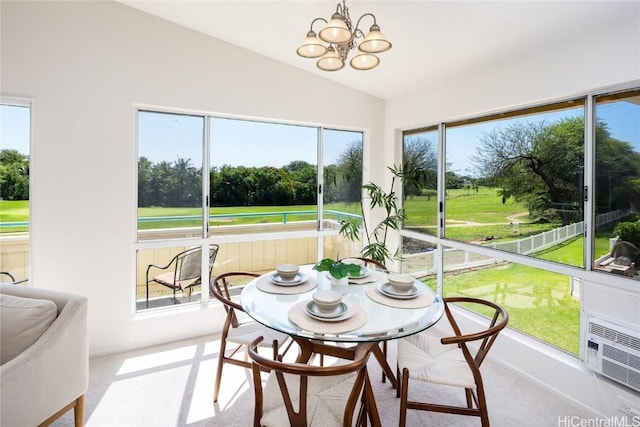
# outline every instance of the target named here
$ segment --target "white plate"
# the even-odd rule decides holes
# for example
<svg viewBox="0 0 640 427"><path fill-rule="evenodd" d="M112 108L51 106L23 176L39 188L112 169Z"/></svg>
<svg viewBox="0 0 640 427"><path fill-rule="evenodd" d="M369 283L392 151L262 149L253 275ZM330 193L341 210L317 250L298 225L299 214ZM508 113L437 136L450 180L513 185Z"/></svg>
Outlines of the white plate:
<svg viewBox="0 0 640 427"><path fill-rule="evenodd" d="M418 293L418 290L414 284L408 292L401 293L396 291L391 285L390 283L385 283L378 286L379 291L384 295L392 298L403 299L409 299L417 297Z"/></svg>
<svg viewBox="0 0 640 427"><path fill-rule="evenodd" d="M357 307L351 303L347 301L342 301L339 306L338 310L331 314L322 313L317 307L314 301L310 300L304 307L306 313L313 318L319 320L331 322L335 322L345 320L353 316L357 311Z"/></svg>
<svg viewBox="0 0 640 427"><path fill-rule="evenodd" d="M370 273L369 269L366 267L361 267L360 272L360 274L356 276L351 276L350 274L349 278L354 279L358 279L363 278L369 275Z"/></svg>
<svg viewBox="0 0 640 427"><path fill-rule="evenodd" d="M277 285L282 286L294 286L299 285L305 282L309 277L303 273L297 273L293 280L282 280L278 273L274 273L271 277L271 282Z"/></svg>

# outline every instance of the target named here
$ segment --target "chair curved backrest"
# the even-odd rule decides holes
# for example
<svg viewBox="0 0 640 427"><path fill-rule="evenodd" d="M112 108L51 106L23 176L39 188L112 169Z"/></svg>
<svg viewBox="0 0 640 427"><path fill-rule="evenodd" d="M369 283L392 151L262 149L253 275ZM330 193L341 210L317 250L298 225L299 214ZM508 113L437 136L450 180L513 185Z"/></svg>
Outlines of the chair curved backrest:
<svg viewBox="0 0 640 427"><path fill-rule="evenodd" d="M509 317L505 309L499 305L491 301L476 298L466 297L444 297L445 309L445 313L454 331L454 336L442 338L441 342L443 345L452 344L458 344L465 355L473 358L473 364L479 369L486 356L499 334L508 324ZM450 303L468 303L487 307L493 310L490 323L484 331L463 335L449 307ZM473 355L466 345L467 342L483 340Z"/></svg>
<svg viewBox="0 0 640 427"><path fill-rule="evenodd" d="M227 314L227 320L225 323L225 329L229 327L237 327L239 323L234 310L244 311L241 305L232 300L230 290L231 279L238 279L242 281L248 281L260 276L258 274L250 272L234 271L220 274L211 279L209 287L210 295L219 300L223 305Z"/></svg>
<svg viewBox="0 0 640 427"><path fill-rule="evenodd" d="M505 309L492 301L468 297L446 297L444 300L446 317L455 335L439 338L423 333L401 339L398 343L398 372L402 371L402 380L396 394L401 397L400 412L400 427L406 425L406 409L414 409L480 417L483 427L489 427L488 413L480 367L499 334L508 324L509 317ZM408 401L408 391L409 379L465 388L467 407L412 401ZM480 308L482 313L490 312L488 325L481 330L470 333L463 333L451 309L451 304L462 304L466 307L475 306L474 311ZM479 343L471 348L467 343Z"/></svg>
<svg viewBox="0 0 640 427"><path fill-rule="evenodd" d="M257 273L234 271L220 274L211 280L209 286L210 294L221 302L226 312L225 321L221 331L220 340L220 348L218 356L218 363L214 387L214 402L218 401L221 381L224 364L227 363L251 369L251 363L245 359L234 357L240 349L250 344L256 337L261 335L267 337L261 346L271 348L273 358L277 357L279 350L287 340L288 336L282 333L271 330L256 322L240 322L238 318L238 312L244 313L243 307L232 299L230 288L235 284L244 284L258 277ZM227 344L234 346L228 355L227 351ZM283 351L287 352L288 347Z"/></svg>
<svg viewBox="0 0 640 427"><path fill-rule="evenodd" d="M313 366L305 363L283 362L281 357L275 360L268 359L258 354L257 347L264 338L259 336L248 348L249 356L253 362L253 371L255 400L254 427L282 425L283 405L291 427L317 425L313 419L327 420L325 417L334 416L328 413L326 404L313 404L322 401L325 392L328 396L334 406L337 399L343 398L342 426L352 426L355 412L362 410L360 403L367 376L366 365L369 352L365 349L356 349L353 361L329 366ZM309 340L293 338L300 347L300 354L317 354L321 351L322 345ZM264 370L270 370L270 375L264 393L260 373ZM339 389L345 393L335 392Z"/></svg>

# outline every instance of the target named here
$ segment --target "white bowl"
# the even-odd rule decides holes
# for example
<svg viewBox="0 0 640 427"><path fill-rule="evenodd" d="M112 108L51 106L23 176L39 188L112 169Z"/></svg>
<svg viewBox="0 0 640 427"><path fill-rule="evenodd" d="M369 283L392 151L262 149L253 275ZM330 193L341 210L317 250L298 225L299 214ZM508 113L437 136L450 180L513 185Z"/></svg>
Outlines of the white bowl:
<svg viewBox="0 0 640 427"><path fill-rule="evenodd" d="M281 279L286 281L290 280L294 280L299 270L299 266L294 264L281 264L276 267L277 272Z"/></svg>
<svg viewBox="0 0 640 427"><path fill-rule="evenodd" d="M401 293L405 293L410 291L415 281L415 280L412 276L405 274L391 274L388 276L388 280L393 289L397 292Z"/></svg>
<svg viewBox="0 0 640 427"><path fill-rule="evenodd" d="M344 260L344 263L350 264L354 264L360 266L360 267L364 267L365 263L363 260L354 258L348 258Z"/></svg>
<svg viewBox="0 0 640 427"><path fill-rule="evenodd" d="M312 298L319 311L328 313L333 311L337 308L341 301L343 296L341 292L330 290L320 290L312 294Z"/></svg>

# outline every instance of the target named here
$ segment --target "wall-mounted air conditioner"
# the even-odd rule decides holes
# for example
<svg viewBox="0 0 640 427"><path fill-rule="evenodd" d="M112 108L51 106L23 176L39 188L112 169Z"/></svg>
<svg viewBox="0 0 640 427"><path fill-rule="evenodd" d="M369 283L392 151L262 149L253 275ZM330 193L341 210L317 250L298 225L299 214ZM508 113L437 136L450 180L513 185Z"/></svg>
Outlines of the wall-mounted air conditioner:
<svg viewBox="0 0 640 427"><path fill-rule="evenodd" d="M589 315L587 332L585 336L586 342L586 353L585 362L588 367L605 376L621 383L635 390L640 392L640 328L633 330Z"/></svg>

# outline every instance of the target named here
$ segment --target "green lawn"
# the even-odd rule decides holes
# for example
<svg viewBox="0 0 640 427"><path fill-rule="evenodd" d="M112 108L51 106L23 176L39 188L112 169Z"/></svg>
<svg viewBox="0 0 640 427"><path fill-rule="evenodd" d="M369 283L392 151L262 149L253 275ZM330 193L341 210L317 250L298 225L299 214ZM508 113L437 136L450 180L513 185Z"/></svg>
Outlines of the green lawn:
<svg viewBox="0 0 640 427"><path fill-rule="evenodd" d="M474 295L494 300L504 305L510 315L510 326L574 354L578 353L579 325L579 301L571 296L569 277L530 267L508 263L497 267L456 273L448 273L445 277L445 295ZM478 194L471 194L464 190L450 190L447 199L447 217L450 221L447 227L447 237L470 241L477 237L492 235L496 239L510 240L541 232L556 226L551 224L540 225L526 224L527 215L517 216L524 223L517 226L510 225L508 217L527 211L510 199L504 205L493 189L481 188ZM583 237L577 237L560 245L536 254L540 258L571 265L583 266ZM422 196L407 200L405 207L409 217L408 226L435 224L436 200ZM314 210L314 206L249 206L245 207L212 207L210 213L214 215L228 215L279 212L294 212ZM0 201L0 221L28 221L28 201ZM154 207L138 209L139 217L156 216L183 216L200 214L200 208L162 208ZM221 219L211 222L229 225L283 221L281 215L275 217L253 216ZM141 224L141 228L163 226L174 227L199 225L199 221L182 220ZM359 204L326 204L324 209L360 214ZM608 234L604 233L596 238L596 255L608 252ZM289 214L288 221L315 219L315 214L307 215ZM456 221L470 221L484 224L455 226ZM426 280L429 285L434 286L434 280ZM428 229L418 226L423 233Z"/></svg>
<svg viewBox="0 0 640 427"><path fill-rule="evenodd" d="M29 201L10 201L0 200L0 222L4 222L27 221L29 213Z"/></svg>
<svg viewBox="0 0 640 427"><path fill-rule="evenodd" d="M507 263L496 267L461 273L446 274L444 284L445 296L473 296L494 301L502 305L510 315L509 326L564 350L577 355L579 350L579 329L580 301L570 295L570 278L567 276L517 264ZM427 283L433 286L433 280Z"/></svg>

